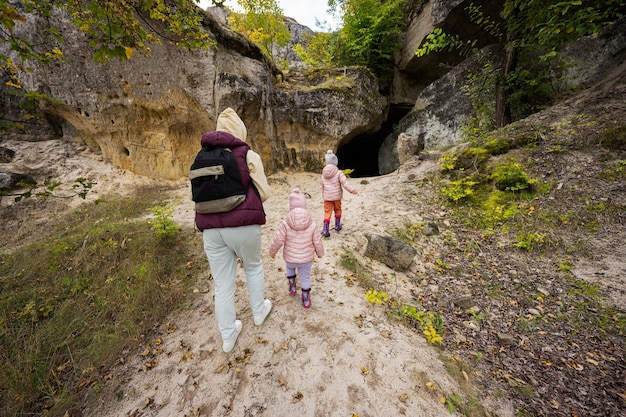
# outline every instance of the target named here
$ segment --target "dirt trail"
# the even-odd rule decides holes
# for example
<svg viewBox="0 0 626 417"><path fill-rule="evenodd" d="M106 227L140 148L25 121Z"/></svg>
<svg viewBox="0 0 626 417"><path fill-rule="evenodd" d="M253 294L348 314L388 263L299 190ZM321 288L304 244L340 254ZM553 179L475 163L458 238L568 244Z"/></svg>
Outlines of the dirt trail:
<svg viewBox="0 0 626 417"><path fill-rule="evenodd" d="M278 173L269 177L274 194L266 203L267 223L264 227L263 255L266 274L266 294L273 302L273 311L263 326L255 327L249 310L243 270L239 270L236 302L238 317L243 323L243 330L232 353L224 355L213 311L213 288L208 279L202 279L191 308L170 321L146 348L145 354L129 359L115 370L116 374L106 386L102 404L87 414L101 416L294 416L432 416L453 415L439 401L439 394L459 393L459 387L446 371L435 349L417 331L387 320L384 309L367 302L360 287L353 284L347 271L337 265L340 257L347 249L360 258L366 243L364 232L384 233L391 225L400 226L407 215L417 222L419 214L402 208L395 198L416 198L404 192L407 183L412 185L432 165L417 160L397 172L383 177L350 180L360 195L344 194L344 229L324 240L326 256L314 263L312 275L312 309L302 309L299 298L288 295L282 252L273 261L268 254L269 245L288 208L288 196L295 185L308 195L307 204L316 222L321 225L323 213L318 175ZM193 227L193 206L189 203L187 187L181 187L174 198L181 202L174 217L189 232ZM391 288L410 285L404 274L392 271L377 262L364 259ZM513 416L512 406L497 403L497 416Z"/></svg>

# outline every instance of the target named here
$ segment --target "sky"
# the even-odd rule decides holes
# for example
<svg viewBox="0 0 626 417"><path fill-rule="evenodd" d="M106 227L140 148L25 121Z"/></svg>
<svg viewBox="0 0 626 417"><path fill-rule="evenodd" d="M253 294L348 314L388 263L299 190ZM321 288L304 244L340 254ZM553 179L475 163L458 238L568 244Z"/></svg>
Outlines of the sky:
<svg viewBox="0 0 626 417"><path fill-rule="evenodd" d="M326 11L328 7L328 0L277 0L279 7L283 10L283 14L294 19L299 23L308 27L313 30L319 30L316 25L315 17L321 21L327 21L334 30L337 26L336 22L328 15ZM226 0L225 5L231 9L237 10L238 6L236 0ZM201 0L199 6L203 8L214 6L211 0Z"/></svg>

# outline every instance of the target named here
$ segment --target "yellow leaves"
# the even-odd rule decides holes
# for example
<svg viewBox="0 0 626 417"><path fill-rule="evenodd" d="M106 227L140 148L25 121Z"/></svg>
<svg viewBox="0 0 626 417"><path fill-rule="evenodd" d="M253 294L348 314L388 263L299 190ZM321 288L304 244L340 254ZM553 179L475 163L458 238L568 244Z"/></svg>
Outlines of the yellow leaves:
<svg viewBox="0 0 626 417"><path fill-rule="evenodd" d="M360 367L361 371L361 374L365 376L366 375L369 373L369 369L367 367L363 366Z"/></svg>
<svg viewBox="0 0 626 417"><path fill-rule="evenodd" d="M296 403L300 402L303 398L304 397L302 393L299 390L297 393L292 396L292 403Z"/></svg>
<svg viewBox="0 0 626 417"><path fill-rule="evenodd" d="M432 390L436 390L437 388L434 382L430 381L425 384L425 385L428 389Z"/></svg>
<svg viewBox="0 0 626 417"><path fill-rule="evenodd" d="M423 331L423 332L426 336L428 343L432 344L436 344L442 341L444 339L436 332L435 328L431 325L426 325Z"/></svg>
<svg viewBox="0 0 626 417"><path fill-rule="evenodd" d="M368 290L364 295L368 301L368 302L372 303L381 304L388 301L389 299L386 292L382 291L374 290Z"/></svg>
<svg viewBox="0 0 626 417"><path fill-rule="evenodd" d="M445 404L446 402L446 398L445 396L441 396L439 397L439 401L441 404Z"/></svg>
<svg viewBox="0 0 626 417"><path fill-rule="evenodd" d="M134 53L134 49L130 47L125 47L125 54L127 59L131 59Z"/></svg>

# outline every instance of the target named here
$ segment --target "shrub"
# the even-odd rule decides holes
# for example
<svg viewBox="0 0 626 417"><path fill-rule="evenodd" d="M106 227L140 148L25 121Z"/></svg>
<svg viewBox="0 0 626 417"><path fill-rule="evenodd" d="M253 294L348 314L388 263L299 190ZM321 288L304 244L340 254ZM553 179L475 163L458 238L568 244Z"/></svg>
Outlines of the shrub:
<svg viewBox="0 0 626 417"><path fill-rule="evenodd" d="M512 191L531 190L537 181L534 179L530 179L526 173L522 170L521 165L517 163L514 159L512 159L496 167L490 177L494 182L497 189L505 191Z"/></svg>
<svg viewBox="0 0 626 417"><path fill-rule="evenodd" d="M468 197L473 194L475 185L479 184L479 182L469 179L469 177L466 177L456 181L448 181L441 187L440 192L449 200L453 202L457 202Z"/></svg>

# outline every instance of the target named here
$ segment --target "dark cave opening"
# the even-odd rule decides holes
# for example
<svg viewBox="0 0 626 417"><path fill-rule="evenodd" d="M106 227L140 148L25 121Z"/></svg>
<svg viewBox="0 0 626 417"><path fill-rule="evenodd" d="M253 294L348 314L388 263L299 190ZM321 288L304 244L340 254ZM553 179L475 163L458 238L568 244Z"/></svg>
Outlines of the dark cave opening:
<svg viewBox="0 0 626 417"><path fill-rule="evenodd" d="M358 135L343 144L339 145L336 153L339 162L338 167L341 169L351 169L355 170L349 175L355 178L376 176L380 175L379 171L378 156L380 147L385 140L393 131L395 125L411 110L412 106L408 105L391 105L388 114L387 118L379 130Z"/></svg>

